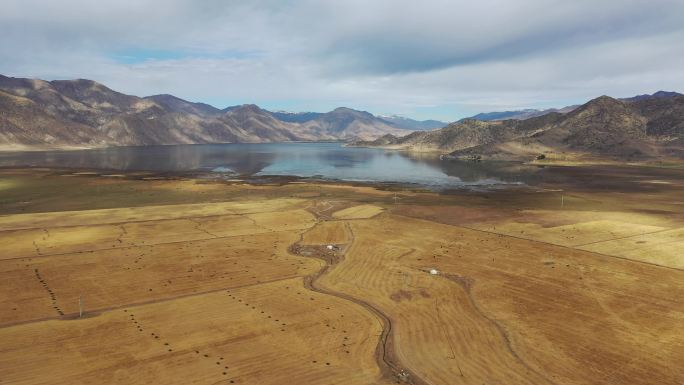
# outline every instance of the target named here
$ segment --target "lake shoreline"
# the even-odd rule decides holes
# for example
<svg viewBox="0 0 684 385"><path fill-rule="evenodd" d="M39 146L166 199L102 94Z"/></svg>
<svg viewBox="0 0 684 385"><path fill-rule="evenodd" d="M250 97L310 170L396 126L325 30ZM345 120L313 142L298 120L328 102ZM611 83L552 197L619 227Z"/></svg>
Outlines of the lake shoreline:
<svg viewBox="0 0 684 385"><path fill-rule="evenodd" d="M204 170L181 171L124 170L83 167L22 167L0 166L0 178L10 175L28 175L32 177L67 178L85 178L106 183L127 182L163 182L184 181L198 184L236 186L272 187L301 184L371 189L388 192L406 192L445 195L486 195L490 193L513 193L525 191L532 192L575 190L593 191L618 189L629 192L639 191L650 188L666 189L684 179L684 170L677 168L666 168L625 165L535 165L542 170L554 170L558 175L550 174L554 177L540 179L534 183L515 183L465 184L458 186L425 185L418 183L387 181L365 181L328 178L320 176L274 175L256 175L212 172Z"/></svg>
<svg viewBox="0 0 684 385"><path fill-rule="evenodd" d="M154 178L169 179L182 178L214 180L226 183L279 184L297 181L361 185L393 190L428 190L433 191L488 190L518 188L522 186L540 186L547 182L557 183L571 183L578 177L585 183L595 183L591 179L595 173L612 180L621 175L640 174L676 174L682 169L679 164L643 164L566 162L558 163L558 159L531 162L511 161L466 161L422 153L408 153L403 151L349 147L337 142L314 142L301 143L278 143L154 146L142 147L118 147L91 150L0 153L0 168L49 169L59 173L76 175L90 173L109 178Z"/></svg>

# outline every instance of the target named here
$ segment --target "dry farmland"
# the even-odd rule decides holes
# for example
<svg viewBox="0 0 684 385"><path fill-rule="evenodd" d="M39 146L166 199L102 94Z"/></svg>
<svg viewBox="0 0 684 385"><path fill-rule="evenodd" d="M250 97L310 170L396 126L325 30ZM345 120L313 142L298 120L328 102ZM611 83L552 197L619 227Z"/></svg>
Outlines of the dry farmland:
<svg viewBox="0 0 684 385"><path fill-rule="evenodd" d="M622 191L565 185L450 194L314 183L280 183L257 185L125 176L107 177L94 173L65 176L49 170L0 170L0 384L579 384L684 384L684 213L684 176L673 171L666 183L635 185Z"/></svg>

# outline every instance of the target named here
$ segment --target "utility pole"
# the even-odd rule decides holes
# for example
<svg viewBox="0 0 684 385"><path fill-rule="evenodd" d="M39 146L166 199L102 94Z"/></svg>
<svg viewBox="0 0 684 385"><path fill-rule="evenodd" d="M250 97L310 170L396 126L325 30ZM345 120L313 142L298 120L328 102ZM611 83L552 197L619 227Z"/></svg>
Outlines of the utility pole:
<svg viewBox="0 0 684 385"><path fill-rule="evenodd" d="M82 296L80 294L79 296L79 318L82 318L83 310Z"/></svg>
<svg viewBox="0 0 684 385"><path fill-rule="evenodd" d="M564 196L562 193L561 198L561 208L564 208Z"/></svg>

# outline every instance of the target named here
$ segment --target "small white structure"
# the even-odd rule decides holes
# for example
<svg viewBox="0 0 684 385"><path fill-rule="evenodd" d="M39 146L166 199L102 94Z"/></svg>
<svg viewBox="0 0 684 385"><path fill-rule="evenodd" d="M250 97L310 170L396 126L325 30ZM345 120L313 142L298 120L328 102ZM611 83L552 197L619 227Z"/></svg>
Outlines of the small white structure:
<svg viewBox="0 0 684 385"><path fill-rule="evenodd" d="M332 245L327 245L327 249L329 250L333 250L334 248L334 246Z"/></svg>
<svg viewBox="0 0 684 385"><path fill-rule="evenodd" d="M432 269L429 271L431 275L437 275L439 273L438 270L434 269Z"/></svg>

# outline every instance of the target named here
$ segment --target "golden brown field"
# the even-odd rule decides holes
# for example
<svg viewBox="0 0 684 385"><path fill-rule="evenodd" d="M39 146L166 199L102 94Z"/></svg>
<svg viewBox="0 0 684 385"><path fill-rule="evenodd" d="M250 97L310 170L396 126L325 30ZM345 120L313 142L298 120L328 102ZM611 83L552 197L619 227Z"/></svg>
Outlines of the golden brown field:
<svg viewBox="0 0 684 385"><path fill-rule="evenodd" d="M366 186L301 183L244 184L136 175L111 177L46 170L2 170L0 182L0 384L393 384L684 384L684 212L684 179L674 171L661 183L625 180L625 189L564 185L547 185L498 191L439 194L421 191L386 191ZM79 317L79 298L84 312Z"/></svg>

